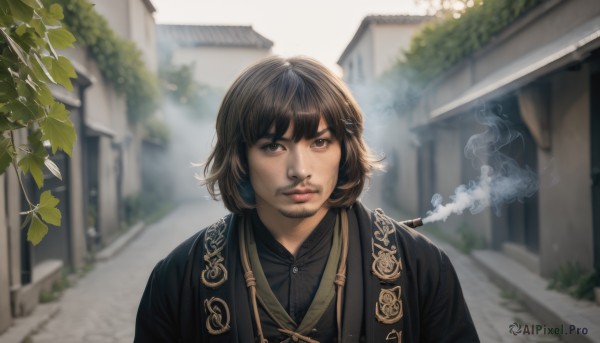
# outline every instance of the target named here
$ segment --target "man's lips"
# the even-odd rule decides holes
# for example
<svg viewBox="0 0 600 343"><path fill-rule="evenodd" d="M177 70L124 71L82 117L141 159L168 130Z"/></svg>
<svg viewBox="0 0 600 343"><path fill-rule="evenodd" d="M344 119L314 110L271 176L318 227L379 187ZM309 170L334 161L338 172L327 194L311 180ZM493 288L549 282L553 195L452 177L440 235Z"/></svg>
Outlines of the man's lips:
<svg viewBox="0 0 600 343"><path fill-rule="evenodd" d="M313 193L317 193L317 190L313 189L294 189L296 190L292 190L283 192L283 194L287 195L302 194Z"/></svg>
<svg viewBox="0 0 600 343"><path fill-rule="evenodd" d="M295 189L297 190L292 190L284 192L282 193L287 196L294 202L306 202L310 200L316 195L317 191L318 190L310 189Z"/></svg>

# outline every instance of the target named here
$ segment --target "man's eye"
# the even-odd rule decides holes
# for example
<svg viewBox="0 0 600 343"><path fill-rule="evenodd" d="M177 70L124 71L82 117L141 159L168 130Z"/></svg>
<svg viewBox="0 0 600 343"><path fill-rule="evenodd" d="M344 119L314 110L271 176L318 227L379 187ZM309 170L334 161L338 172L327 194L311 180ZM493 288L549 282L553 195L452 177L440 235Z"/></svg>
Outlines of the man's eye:
<svg viewBox="0 0 600 343"><path fill-rule="evenodd" d="M313 146L317 148L323 148L327 147L330 143L330 140L328 139L318 139L313 142Z"/></svg>
<svg viewBox="0 0 600 343"><path fill-rule="evenodd" d="M281 144L277 143L270 143L262 146L261 149L267 152L274 152L278 151L283 148L282 147Z"/></svg>

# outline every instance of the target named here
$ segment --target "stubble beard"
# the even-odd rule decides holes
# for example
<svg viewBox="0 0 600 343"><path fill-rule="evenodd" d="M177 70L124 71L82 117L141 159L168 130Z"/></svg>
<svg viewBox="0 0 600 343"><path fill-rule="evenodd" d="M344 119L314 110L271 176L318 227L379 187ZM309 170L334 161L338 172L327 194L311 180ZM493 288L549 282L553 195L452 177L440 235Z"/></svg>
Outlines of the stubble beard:
<svg viewBox="0 0 600 343"><path fill-rule="evenodd" d="M299 209L301 210L288 210L290 211L284 210L279 210L280 214L287 218L294 219L301 219L308 218L313 216L317 213L319 209L313 210L303 209Z"/></svg>

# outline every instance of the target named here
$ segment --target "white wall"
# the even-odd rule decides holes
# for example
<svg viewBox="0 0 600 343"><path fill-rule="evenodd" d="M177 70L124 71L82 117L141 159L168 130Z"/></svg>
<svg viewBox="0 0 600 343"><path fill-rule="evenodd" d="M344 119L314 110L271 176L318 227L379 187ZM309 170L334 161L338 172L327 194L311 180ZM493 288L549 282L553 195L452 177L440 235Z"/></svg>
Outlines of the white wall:
<svg viewBox="0 0 600 343"><path fill-rule="evenodd" d="M590 269L593 265L593 243L590 165L590 118L589 69L586 65L582 70L559 73L552 81L552 94L550 95L551 123L552 130L551 137L552 146L550 152L538 151L540 183L539 197L540 239L540 257L542 274L549 275L558 267L569 261L577 261L583 268Z"/></svg>
<svg viewBox="0 0 600 343"><path fill-rule="evenodd" d="M344 81L352 87L353 85L362 84L372 81L374 78L374 70L373 68L374 60L373 56L374 52L373 32L369 27L356 43L346 58L342 66L344 72L343 77Z"/></svg>
<svg viewBox="0 0 600 343"><path fill-rule="evenodd" d="M413 36L420 28L421 24L414 24L410 25L378 25L372 26L373 34L373 40L375 56L374 61L374 71L375 75L379 76L395 64L400 59L404 58L404 50L408 49Z"/></svg>
<svg viewBox="0 0 600 343"><path fill-rule="evenodd" d="M111 85L104 80L94 60L87 56L83 49L70 49L63 52L66 56L85 68L93 83L85 90L85 121L94 127L100 127L107 130L108 135L100 137L98 169L99 215L101 226L98 230L105 235L114 232L119 228L118 224L119 212L118 205L117 182L116 153L114 144L122 144L126 141L131 140L131 134L128 127L125 97L117 93ZM134 181L129 182L124 176L123 189L125 194L135 193L140 187L139 177L137 175L138 169L135 165L123 170L124 174L135 174L130 178ZM134 162L138 159L134 157L130 157ZM74 230L80 230L74 226Z"/></svg>
<svg viewBox="0 0 600 343"><path fill-rule="evenodd" d="M155 23L153 15L149 11L143 0L129 0L129 10L130 14L128 24L129 22L129 39L135 42L140 50L142 51L142 57L148 69L155 72L157 71L156 39L155 34Z"/></svg>
<svg viewBox="0 0 600 343"><path fill-rule="evenodd" d="M197 48L182 48L175 50L173 54L172 63L176 65L187 65L194 64L194 77L197 82L214 88L223 90L227 89L239 74L247 67L261 59L270 55L270 50L263 49L249 48L217 47L199 47Z"/></svg>
<svg viewBox="0 0 600 343"><path fill-rule="evenodd" d="M350 84L355 84L368 83L375 80L396 63L399 58L403 58L403 51L409 47L413 36L420 28L423 24L371 24L363 33L346 58L341 66L344 72L344 81Z"/></svg>
<svg viewBox="0 0 600 343"><path fill-rule="evenodd" d="M141 189L139 158L141 142L138 128L130 126L127 121L126 100L123 96L114 92L112 88L103 83L100 87L91 87L88 92L90 120L100 123L116 131L115 142L123 146L123 195L128 196L138 193ZM143 0L105 0L96 3L96 10L105 17L114 31L123 38L133 41L142 53L142 58L148 69L152 72L157 72L157 62L155 36L155 24L153 16Z"/></svg>

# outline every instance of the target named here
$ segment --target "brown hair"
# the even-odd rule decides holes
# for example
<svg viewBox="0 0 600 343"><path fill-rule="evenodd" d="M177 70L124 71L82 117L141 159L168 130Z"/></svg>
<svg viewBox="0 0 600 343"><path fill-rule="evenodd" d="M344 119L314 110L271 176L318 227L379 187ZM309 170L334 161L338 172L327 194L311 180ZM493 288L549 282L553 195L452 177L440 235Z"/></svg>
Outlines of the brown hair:
<svg viewBox="0 0 600 343"><path fill-rule="evenodd" d="M294 141L315 137L320 120L324 118L333 134L340 143L342 151L337 185L329 199L330 207L349 207L356 201L373 169L379 167L379 162L374 159L363 139L363 122L361 110L348 89L340 79L320 63L310 58L304 57L285 58L275 56L264 59L244 71L234 82L224 97L216 121L216 144L205 165L203 182L214 200L221 198L228 209L235 214L254 207L254 194L248 176L247 149L274 128L275 141L283 135L292 122L294 127L293 137Z"/></svg>

